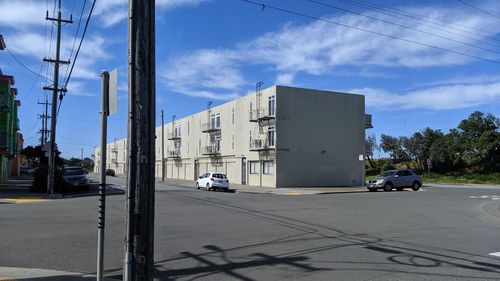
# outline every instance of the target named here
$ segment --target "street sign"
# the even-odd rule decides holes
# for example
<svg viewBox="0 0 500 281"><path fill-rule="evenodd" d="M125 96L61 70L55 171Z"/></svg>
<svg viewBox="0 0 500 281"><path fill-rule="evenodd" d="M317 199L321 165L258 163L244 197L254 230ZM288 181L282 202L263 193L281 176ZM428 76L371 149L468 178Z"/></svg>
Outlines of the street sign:
<svg viewBox="0 0 500 281"><path fill-rule="evenodd" d="M118 82L117 69L115 69L109 73L109 86L108 111L108 115L112 115L116 113L117 113L117 107L118 97L117 99L118 93Z"/></svg>

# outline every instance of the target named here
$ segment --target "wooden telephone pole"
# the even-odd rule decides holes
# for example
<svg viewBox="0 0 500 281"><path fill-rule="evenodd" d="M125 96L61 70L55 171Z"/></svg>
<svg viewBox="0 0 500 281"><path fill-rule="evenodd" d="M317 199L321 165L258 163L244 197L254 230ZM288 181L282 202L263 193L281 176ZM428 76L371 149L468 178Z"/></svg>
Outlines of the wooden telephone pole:
<svg viewBox="0 0 500 281"><path fill-rule="evenodd" d="M129 107L128 136L127 208L126 249L124 264L124 280L130 281L134 280L153 280L154 264L154 237L155 171L155 40L155 0L129 0L129 36L128 81Z"/></svg>

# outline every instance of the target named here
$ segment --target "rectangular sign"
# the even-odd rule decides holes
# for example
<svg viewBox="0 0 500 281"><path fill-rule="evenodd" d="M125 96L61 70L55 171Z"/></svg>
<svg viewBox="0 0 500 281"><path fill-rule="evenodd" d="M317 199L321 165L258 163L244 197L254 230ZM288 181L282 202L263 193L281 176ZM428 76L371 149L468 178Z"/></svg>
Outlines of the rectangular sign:
<svg viewBox="0 0 500 281"><path fill-rule="evenodd" d="M116 113L117 113L118 91L118 80L117 69L115 69L109 73L109 94L108 101L109 111L108 115L112 115Z"/></svg>

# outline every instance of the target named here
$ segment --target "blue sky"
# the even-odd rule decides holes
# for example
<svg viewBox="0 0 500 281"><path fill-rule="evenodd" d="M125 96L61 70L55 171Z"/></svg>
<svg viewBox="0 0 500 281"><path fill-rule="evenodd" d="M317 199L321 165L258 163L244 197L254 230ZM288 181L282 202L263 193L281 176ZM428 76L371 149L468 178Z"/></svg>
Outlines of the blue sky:
<svg viewBox="0 0 500 281"><path fill-rule="evenodd" d="M165 108L166 122L174 114L180 117L204 110L208 101L219 104L254 91L256 81L264 81L264 87L276 84L366 94L366 112L373 114L374 128L366 132L375 134L408 135L426 127L447 131L475 110L488 112L500 117L500 29L500 14L493 16L479 10L495 13L500 10L500 1L464 1L480 9L475 9L459 0L439 1L388 1L360 0L320 0L316 2L303 0L254 0L269 5L265 8L239 0L158 0L156 17L157 113ZM98 0L58 117L57 142L64 157L79 157L83 147L85 156L90 156L100 140L100 70L117 68L119 72L119 113L110 117L108 140L126 137L127 0ZM32 0L0 1L0 30L12 55L6 50L0 52L0 67L4 74L14 75L22 104L20 112L21 129L27 145L38 143L41 122L35 117L43 111L36 101L43 101L45 94L41 89L47 82L24 69L13 57L35 72L52 79L52 69L41 61L43 57L54 57L55 32L50 41L52 25L44 20L46 9L52 14L54 1ZM62 59L69 59L84 0L62 0L63 18L73 14L74 23L63 28ZM274 7L325 20L317 20L277 10ZM87 15L91 4L89 0L83 13ZM65 77L66 67L62 67L61 78Z"/></svg>

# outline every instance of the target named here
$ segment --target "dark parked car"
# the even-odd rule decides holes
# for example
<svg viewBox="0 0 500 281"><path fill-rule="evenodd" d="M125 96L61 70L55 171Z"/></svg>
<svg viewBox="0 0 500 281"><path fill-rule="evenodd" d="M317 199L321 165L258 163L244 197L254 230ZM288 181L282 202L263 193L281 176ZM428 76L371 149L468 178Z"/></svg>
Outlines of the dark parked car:
<svg viewBox="0 0 500 281"><path fill-rule="evenodd" d="M31 170L26 166L21 166L20 169L20 174L23 175L27 175L29 174L29 170Z"/></svg>
<svg viewBox="0 0 500 281"><path fill-rule="evenodd" d="M379 189L383 189L388 192L395 188L399 191L403 190L405 188L411 188L415 191L419 190L422 185L422 181L421 176L417 175L415 171L411 170L403 169L396 170L392 170L386 171L376 178L368 181L367 188L373 192Z"/></svg>
<svg viewBox="0 0 500 281"><path fill-rule="evenodd" d="M81 187L87 189L89 188L89 182L86 175L87 173L83 168L76 166L66 166L65 168L64 166L63 177L64 181L67 187Z"/></svg>
<svg viewBox="0 0 500 281"><path fill-rule="evenodd" d="M106 175L115 176L115 171L112 169L107 169L105 172Z"/></svg>

